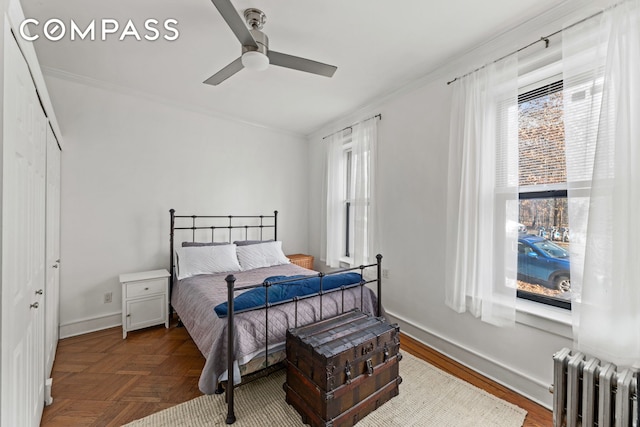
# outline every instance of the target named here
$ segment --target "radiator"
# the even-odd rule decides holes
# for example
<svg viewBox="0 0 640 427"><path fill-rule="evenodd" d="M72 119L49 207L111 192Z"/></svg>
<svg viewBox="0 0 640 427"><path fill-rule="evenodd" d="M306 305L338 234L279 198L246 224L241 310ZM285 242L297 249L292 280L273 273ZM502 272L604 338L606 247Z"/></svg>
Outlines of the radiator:
<svg viewBox="0 0 640 427"><path fill-rule="evenodd" d="M553 397L553 427L589 427L593 426L604 427L640 427L637 392L640 388L638 372L630 369L618 370L614 364L610 363L565 348L553 355L554 365L554 383L552 387Z"/></svg>

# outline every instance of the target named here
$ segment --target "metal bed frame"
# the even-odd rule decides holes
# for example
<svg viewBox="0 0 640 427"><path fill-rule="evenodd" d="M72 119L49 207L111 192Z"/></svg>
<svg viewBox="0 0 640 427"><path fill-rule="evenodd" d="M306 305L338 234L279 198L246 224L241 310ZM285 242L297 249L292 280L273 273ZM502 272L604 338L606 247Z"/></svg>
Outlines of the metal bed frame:
<svg viewBox="0 0 640 427"><path fill-rule="evenodd" d="M197 230L211 230L210 241L215 242L215 230L226 230L228 243L234 242L232 235L234 230L240 230L243 240L249 240L250 230L254 230L258 233L256 240L264 240L264 229L272 229L273 240L277 240L277 219L278 211L274 211L273 215L235 216L231 215L221 216L199 215L176 215L174 209L170 209L170 270L171 276L169 301L171 301L171 294L176 276L174 267L175 261L175 230L191 230L191 241L195 243ZM382 316L382 255L378 254L376 258L376 263L324 273L318 273L306 277L311 278L320 277L320 289L318 293L294 298L295 327L305 325L298 325L298 302L315 297L319 297L319 320L323 320L322 305L323 295L335 292L342 292L342 312L344 312L344 290L360 287L360 302L362 311L364 286L375 282L377 286L377 315ZM234 409L234 346L234 297L237 292L263 287L265 291L265 306L258 307L252 310L265 310L265 366L264 370L269 368L268 354L269 308L292 302L288 301L269 303L268 290L270 286L281 284L300 279L293 279L271 282L267 281L257 284L239 287L235 287L236 277L230 273L225 279L227 286L227 308L228 312L227 319L227 386L223 388L220 383L216 393L226 392L227 411L226 424L233 424L236 420ZM359 271L363 279L358 283L324 291L322 285L324 276L344 273L350 271ZM376 268L376 279L370 280L364 280L364 271L368 268ZM190 224L186 226L176 226L176 221L190 220ZM202 225L203 219L208 225ZM170 306L170 315L174 310Z"/></svg>

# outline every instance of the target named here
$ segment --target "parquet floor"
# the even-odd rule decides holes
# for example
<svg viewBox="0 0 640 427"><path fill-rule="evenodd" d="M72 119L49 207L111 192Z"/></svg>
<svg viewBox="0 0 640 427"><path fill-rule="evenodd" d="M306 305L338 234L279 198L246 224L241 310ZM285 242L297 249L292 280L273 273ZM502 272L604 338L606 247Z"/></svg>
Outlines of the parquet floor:
<svg viewBox="0 0 640 427"><path fill-rule="evenodd" d="M173 323L169 329L159 326L128 333L127 339L123 341L121 328L115 328L60 340L58 346L52 374L53 382L52 395L54 400L52 405L45 407L41 426L117 426L202 395L198 388L198 376L204 365L204 359L184 328L177 328Z"/></svg>
<svg viewBox="0 0 640 427"><path fill-rule="evenodd" d="M127 339L123 341L121 328L113 328L84 335L60 340L53 369L53 404L45 407L41 426L118 426L201 395L198 389L198 376L204 365L204 359L184 328L176 328L175 321L169 329L159 326L129 333ZM524 425L528 427L551 426L551 412L542 407L462 366L408 337L402 335L401 342L402 349L426 360L432 364L527 410L528 415Z"/></svg>

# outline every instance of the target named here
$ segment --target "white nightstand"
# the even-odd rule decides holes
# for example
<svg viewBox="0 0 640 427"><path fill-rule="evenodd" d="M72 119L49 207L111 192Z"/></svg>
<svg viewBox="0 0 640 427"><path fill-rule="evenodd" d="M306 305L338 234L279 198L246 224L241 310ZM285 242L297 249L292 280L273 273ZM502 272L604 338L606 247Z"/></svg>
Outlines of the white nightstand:
<svg viewBox="0 0 640 427"><path fill-rule="evenodd" d="M168 278L171 274L165 269L151 271L123 274L119 276L122 287L122 317L123 339L125 339L129 331L164 323L166 328L169 327L168 304Z"/></svg>

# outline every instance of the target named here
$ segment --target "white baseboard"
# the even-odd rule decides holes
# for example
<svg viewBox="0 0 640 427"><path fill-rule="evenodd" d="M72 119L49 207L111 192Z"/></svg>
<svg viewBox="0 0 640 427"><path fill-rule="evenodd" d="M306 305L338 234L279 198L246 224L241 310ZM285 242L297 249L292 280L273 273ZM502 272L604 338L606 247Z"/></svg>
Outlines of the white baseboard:
<svg viewBox="0 0 640 427"><path fill-rule="evenodd" d="M531 400L548 409L552 409L552 396L549 392L549 385L537 379L508 366L499 364L488 356L471 349L460 343L448 339L399 315L386 311L388 320L399 324L402 333L420 342L459 363L498 383Z"/></svg>
<svg viewBox="0 0 640 427"><path fill-rule="evenodd" d="M122 313L120 312L110 314L89 318L82 319L65 323L61 323L59 333L60 339L84 334L110 328L120 326L122 325Z"/></svg>

